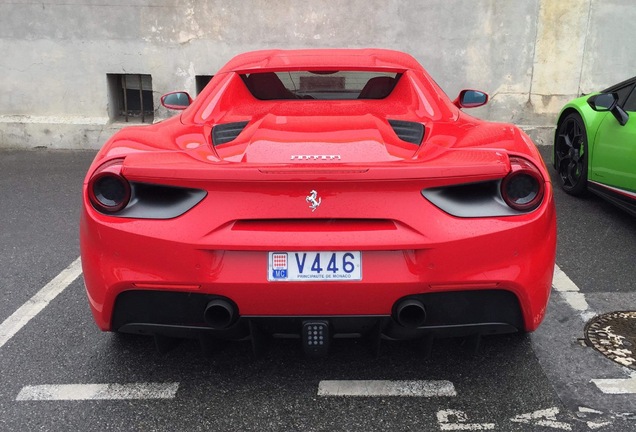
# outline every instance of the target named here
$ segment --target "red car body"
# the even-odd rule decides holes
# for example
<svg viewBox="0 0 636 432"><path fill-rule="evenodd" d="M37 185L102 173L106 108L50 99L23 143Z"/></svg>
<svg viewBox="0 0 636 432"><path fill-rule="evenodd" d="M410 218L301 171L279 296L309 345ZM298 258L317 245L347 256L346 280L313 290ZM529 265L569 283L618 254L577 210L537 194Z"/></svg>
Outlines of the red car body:
<svg viewBox="0 0 636 432"><path fill-rule="evenodd" d="M485 122L464 114L459 108L483 104L468 99L484 95L470 90L452 102L410 55L388 50L330 50L262 51L238 55L222 68L194 101L184 94L173 94L187 101L181 106L165 95L165 106L186 108L180 115L150 126L124 128L109 140L97 155L85 178L81 222L81 251L85 282L93 316L101 330L156 335L240 339L268 335L298 335L309 350L314 340L333 337L370 334L393 339L535 330L543 319L550 292L555 257L556 227L552 188L543 161L529 137L513 125ZM306 74L299 87L278 91L279 84L254 84L274 74L283 79L295 73ZM347 88L342 82L371 75L391 83L388 89Z"/></svg>

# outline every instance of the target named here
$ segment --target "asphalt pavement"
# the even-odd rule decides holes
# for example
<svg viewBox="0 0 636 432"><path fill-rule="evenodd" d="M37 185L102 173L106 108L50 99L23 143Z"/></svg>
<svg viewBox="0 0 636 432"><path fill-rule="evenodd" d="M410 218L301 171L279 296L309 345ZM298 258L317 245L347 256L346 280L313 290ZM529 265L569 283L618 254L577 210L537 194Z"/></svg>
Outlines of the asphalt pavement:
<svg viewBox="0 0 636 432"><path fill-rule="evenodd" d="M79 257L78 234L81 183L95 152L37 150L0 150L0 317L4 323L46 286L59 286L60 292L0 347L0 431L35 430L173 431L178 430L392 431L481 430L524 431L574 430L630 431L636 429L636 383L633 393L610 394L601 386L608 380L625 390L631 389L631 370L608 359L583 343L585 322L597 314L617 310L636 310L635 282L636 228L633 218L592 195L580 200L556 190L559 236L557 264L563 275L556 284L544 323L537 332L526 336L512 335L485 338L477 355L461 340L438 341L427 358L415 344L384 343L377 358L362 341L338 340L328 358L306 359L295 341L277 341L263 357L254 358L247 343L233 343L210 355L204 355L194 341L185 341L166 354L157 353L152 339L103 333L97 329L89 312L81 276L68 282L49 284ZM326 382L338 381L343 388L352 383L388 382L402 389L445 388L436 394L385 395L347 396L320 393ZM548 161L550 147L540 148Z"/></svg>

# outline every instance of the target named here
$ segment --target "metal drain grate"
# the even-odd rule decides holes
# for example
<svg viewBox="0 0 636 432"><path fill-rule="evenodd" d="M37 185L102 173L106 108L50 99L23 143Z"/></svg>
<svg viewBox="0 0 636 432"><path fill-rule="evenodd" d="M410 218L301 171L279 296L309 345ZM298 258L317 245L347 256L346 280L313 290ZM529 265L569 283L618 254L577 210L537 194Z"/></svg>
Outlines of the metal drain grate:
<svg viewBox="0 0 636 432"><path fill-rule="evenodd" d="M586 324L585 331L585 336L586 344L592 347L610 359L626 367L636 370L636 327L636 311L624 311L620 312L613 312L597 316L592 319Z"/></svg>

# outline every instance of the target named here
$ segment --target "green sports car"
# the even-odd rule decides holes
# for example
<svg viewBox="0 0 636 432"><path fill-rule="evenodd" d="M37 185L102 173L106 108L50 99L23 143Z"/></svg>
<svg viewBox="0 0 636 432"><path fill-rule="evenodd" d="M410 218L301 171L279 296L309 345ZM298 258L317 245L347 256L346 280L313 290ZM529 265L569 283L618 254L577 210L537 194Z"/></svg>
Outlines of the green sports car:
<svg viewBox="0 0 636 432"><path fill-rule="evenodd" d="M599 92L580 97L566 104L559 115L554 142L554 166L558 173L559 182L564 191L572 195L579 196L589 190L636 216L636 77Z"/></svg>

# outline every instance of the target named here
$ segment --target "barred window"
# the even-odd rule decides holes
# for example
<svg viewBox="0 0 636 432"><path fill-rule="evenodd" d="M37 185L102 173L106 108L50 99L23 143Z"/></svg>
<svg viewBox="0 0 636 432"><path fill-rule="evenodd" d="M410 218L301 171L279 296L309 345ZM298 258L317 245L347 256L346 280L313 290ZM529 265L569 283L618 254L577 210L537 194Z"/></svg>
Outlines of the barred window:
<svg viewBox="0 0 636 432"><path fill-rule="evenodd" d="M109 115L112 121L116 121L152 123L154 116L154 107L151 75L147 74L108 74L107 76L109 91Z"/></svg>

